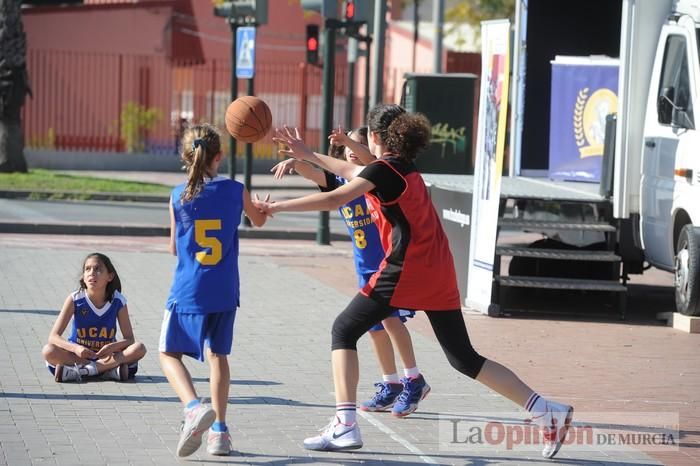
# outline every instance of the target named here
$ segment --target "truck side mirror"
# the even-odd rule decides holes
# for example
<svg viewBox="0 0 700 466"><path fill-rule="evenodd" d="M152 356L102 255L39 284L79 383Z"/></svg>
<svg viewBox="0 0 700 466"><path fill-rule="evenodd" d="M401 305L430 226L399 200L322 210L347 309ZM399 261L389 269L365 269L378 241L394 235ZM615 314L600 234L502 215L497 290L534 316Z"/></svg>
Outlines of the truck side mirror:
<svg viewBox="0 0 700 466"><path fill-rule="evenodd" d="M657 100L657 108L658 122L662 124L671 124L672 120L672 116L674 107L674 103L675 91L673 87L665 87L662 91Z"/></svg>

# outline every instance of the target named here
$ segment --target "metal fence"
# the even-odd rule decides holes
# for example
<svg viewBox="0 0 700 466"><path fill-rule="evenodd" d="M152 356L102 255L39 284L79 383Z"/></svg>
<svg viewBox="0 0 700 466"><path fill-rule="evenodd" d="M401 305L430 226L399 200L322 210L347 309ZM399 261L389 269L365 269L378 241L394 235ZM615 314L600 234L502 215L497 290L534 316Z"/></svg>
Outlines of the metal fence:
<svg viewBox="0 0 700 466"><path fill-rule="evenodd" d="M207 121L224 129L224 114L230 100L230 63L224 60L214 60L204 63L173 62L165 57L31 50L28 54L28 64L33 94L23 109L25 145L30 148L79 151L140 152L159 154L176 154L183 125ZM256 63L255 94L267 102L271 109L274 127L285 125L300 127L308 143L313 147L319 146L322 106L320 69L306 64L263 63ZM333 125L344 124L348 83L346 65L341 64L336 69ZM254 145L255 158L277 158L276 149L269 135ZM358 110L362 108L363 100L362 96L354 101L355 121L361 120ZM245 95L246 80L239 80L239 95ZM237 144L239 153L244 152L244 144Z"/></svg>

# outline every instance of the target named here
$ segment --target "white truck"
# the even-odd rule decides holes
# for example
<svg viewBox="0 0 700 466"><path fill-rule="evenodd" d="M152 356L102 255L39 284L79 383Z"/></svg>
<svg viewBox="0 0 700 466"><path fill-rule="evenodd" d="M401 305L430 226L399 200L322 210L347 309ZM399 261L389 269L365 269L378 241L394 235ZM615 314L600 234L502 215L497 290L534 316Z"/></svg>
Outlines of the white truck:
<svg viewBox="0 0 700 466"><path fill-rule="evenodd" d="M700 0L610 0L579 2L562 2L558 0L518 0L517 5L514 50L514 123L511 138L514 175L533 174L542 167L542 153L546 153L546 132L537 130L548 110L542 103L542 92L547 92L549 62L557 55L604 55L619 56L618 107L613 141L608 139L612 170L608 187L604 178L597 213L610 209L607 221L616 228L609 245L623 266L619 278L625 283L628 273L642 273L647 264L674 273L677 311L687 315L700 315L700 135L696 126L700 108Z"/></svg>
<svg viewBox="0 0 700 466"><path fill-rule="evenodd" d="M510 153L510 174L502 179L501 197L515 202L515 214L499 220L500 230L538 231L555 240L542 245L497 245L491 314L499 312L500 287L540 288L618 292L623 317L628 274L640 274L650 266L675 273L676 310L686 315L700 315L700 138L695 121L700 118L700 0L589 0L578 2L555 0L516 0L515 38L513 42ZM554 181L547 179L548 162L552 59L561 56L607 56L619 59L617 118L606 130L601 184ZM429 184L470 192L472 180L463 176L426 175ZM512 256L509 274L500 275L500 259ZM598 264L598 268L574 265L571 260ZM583 269L592 273L576 275ZM586 247L595 242L599 247Z"/></svg>

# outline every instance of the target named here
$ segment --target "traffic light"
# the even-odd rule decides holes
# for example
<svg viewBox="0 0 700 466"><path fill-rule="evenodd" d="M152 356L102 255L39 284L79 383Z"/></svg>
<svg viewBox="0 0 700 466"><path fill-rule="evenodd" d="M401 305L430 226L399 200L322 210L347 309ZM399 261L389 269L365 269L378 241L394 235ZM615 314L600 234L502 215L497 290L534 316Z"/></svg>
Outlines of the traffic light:
<svg viewBox="0 0 700 466"><path fill-rule="evenodd" d="M306 59L307 63L312 64L317 64L319 60L319 26L315 24L307 24L306 29Z"/></svg>
<svg viewBox="0 0 700 466"><path fill-rule="evenodd" d="M355 20L355 9L356 5L354 0L345 0L343 7L343 20L347 22L351 22Z"/></svg>

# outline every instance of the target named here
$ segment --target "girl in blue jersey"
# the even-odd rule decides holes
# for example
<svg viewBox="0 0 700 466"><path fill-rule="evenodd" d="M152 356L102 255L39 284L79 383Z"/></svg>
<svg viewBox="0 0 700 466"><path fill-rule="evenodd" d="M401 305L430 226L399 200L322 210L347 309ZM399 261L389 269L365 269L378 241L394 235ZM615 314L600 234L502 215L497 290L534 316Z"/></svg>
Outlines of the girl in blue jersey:
<svg viewBox="0 0 700 466"><path fill-rule="evenodd" d="M78 290L68 296L50 332L48 340L42 351L48 367L57 382L74 381L81 381L83 376L103 375L114 380L125 381L135 376L137 369L137 361L144 357L146 349L142 343L135 341L128 312L126 299L121 293L121 282L110 259L103 254L94 253L87 256L84 261ZM62 335L72 318L73 322L71 336L66 340ZM117 340L117 322L122 339Z"/></svg>
<svg viewBox="0 0 700 466"><path fill-rule="evenodd" d="M371 399L362 403L359 408L365 411L391 411L394 416L402 417L410 414L416 410L419 402L429 393L430 387L417 367L410 334L404 324L406 317L412 317L416 313L412 311L397 310L381 322L372 327L369 332L370 338L382 372L382 381L375 383L376 392ZM347 227L353 243L354 261L360 290L364 287L374 273L378 270L384 254L377 228L374 223L364 195L340 206L339 211ZM366 165L377 159L369 152L366 126L347 133L339 129L331 135L331 155L337 158L344 158L351 163L361 166ZM333 190L347 183L345 179L306 162L292 158L284 161L272 168L276 179L281 179L284 175L295 171L304 177L316 183L324 192ZM404 366L404 377L400 379L397 371L392 343L396 346Z"/></svg>
<svg viewBox="0 0 700 466"><path fill-rule="evenodd" d="M170 200L170 215L171 223L170 252L177 256L177 265L163 319L159 346L161 366L169 382L184 405L184 420L176 454L182 457L191 455L201 446L203 433L210 428L207 451L216 455L229 455L231 444L225 419L230 383L228 359L232 346L234 319L239 304L238 227L243 211L255 226L263 226L267 217L254 207L247 189L239 182L217 175L223 155L218 131L212 125L204 124L188 128L183 136L181 157L187 172L187 181L173 189ZM189 373L182 361L183 354L204 361L205 348L210 367L210 383L212 408L199 401Z"/></svg>

